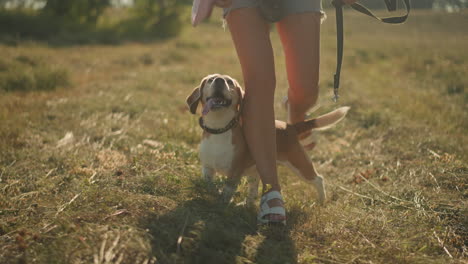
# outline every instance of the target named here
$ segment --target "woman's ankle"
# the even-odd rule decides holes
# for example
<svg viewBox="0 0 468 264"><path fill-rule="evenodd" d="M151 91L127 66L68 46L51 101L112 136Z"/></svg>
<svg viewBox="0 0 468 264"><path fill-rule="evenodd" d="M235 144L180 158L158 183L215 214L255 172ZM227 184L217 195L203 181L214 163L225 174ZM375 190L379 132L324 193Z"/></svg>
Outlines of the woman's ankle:
<svg viewBox="0 0 468 264"><path fill-rule="evenodd" d="M263 195L270 192L275 191L277 191L281 193L281 188L279 184L264 184L263 187L262 193Z"/></svg>

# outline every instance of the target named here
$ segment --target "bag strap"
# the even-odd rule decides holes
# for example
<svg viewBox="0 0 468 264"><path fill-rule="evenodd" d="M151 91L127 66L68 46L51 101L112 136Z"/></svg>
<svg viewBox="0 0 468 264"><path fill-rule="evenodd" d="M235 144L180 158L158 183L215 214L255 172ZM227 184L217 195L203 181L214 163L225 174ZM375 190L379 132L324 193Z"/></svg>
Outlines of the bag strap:
<svg viewBox="0 0 468 264"><path fill-rule="evenodd" d="M336 12L336 20L337 42L337 63L336 72L334 76L334 92L333 101L337 102L339 98L339 92L338 94L340 80L340 76L343 56L343 44L344 40L343 33L343 7L345 4L340 0L333 0L332 3L335 8ZM410 11L410 0L403 0L406 10L406 14L402 16L380 18L376 16L368 9L360 4L356 3L351 4L351 7L355 10L378 20L384 23L394 24L398 24L402 23L406 21L409 15ZM384 0L388 11L395 11L397 6L396 5L396 0Z"/></svg>

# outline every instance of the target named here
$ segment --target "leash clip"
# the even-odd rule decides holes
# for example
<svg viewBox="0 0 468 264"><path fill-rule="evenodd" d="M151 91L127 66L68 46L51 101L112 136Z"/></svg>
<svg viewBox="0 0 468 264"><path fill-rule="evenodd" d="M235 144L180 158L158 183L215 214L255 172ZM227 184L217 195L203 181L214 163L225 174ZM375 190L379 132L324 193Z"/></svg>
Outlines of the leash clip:
<svg viewBox="0 0 468 264"><path fill-rule="evenodd" d="M339 94L340 76L340 72L338 69L337 72L334 76L334 83L333 94L334 94L332 98L333 102L337 102L339 98Z"/></svg>
<svg viewBox="0 0 468 264"><path fill-rule="evenodd" d="M334 88L334 94L332 98L332 99L334 103L338 102L339 97L340 97L338 93L338 89L336 88Z"/></svg>

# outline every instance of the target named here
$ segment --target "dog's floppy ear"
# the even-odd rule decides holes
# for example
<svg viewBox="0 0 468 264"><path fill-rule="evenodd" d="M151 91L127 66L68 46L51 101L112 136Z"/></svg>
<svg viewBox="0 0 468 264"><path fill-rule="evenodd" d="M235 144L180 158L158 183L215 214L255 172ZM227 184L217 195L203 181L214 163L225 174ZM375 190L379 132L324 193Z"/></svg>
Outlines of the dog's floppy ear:
<svg viewBox="0 0 468 264"><path fill-rule="evenodd" d="M195 87L190 95L187 97L186 102L188 106L190 111L192 114L196 114L196 112L199 102L201 98L201 91L200 87Z"/></svg>
<svg viewBox="0 0 468 264"><path fill-rule="evenodd" d="M235 79L234 84L235 82L235 88L239 96L238 102L239 106L238 111L241 112L243 108L244 91L243 90L238 82Z"/></svg>
<svg viewBox="0 0 468 264"><path fill-rule="evenodd" d="M195 87L190 95L187 97L186 102L188 106L190 111L192 114L196 114L196 112L197 108L202 96L202 91L206 81L206 78L204 78L198 87Z"/></svg>

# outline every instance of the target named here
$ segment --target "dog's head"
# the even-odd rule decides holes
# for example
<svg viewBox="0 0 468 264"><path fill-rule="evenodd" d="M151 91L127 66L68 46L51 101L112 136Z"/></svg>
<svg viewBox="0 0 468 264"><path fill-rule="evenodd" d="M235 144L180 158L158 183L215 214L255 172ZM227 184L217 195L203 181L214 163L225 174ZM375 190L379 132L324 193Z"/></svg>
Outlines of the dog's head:
<svg viewBox="0 0 468 264"><path fill-rule="evenodd" d="M200 102L202 106L202 115L207 115L211 112L215 112L232 111L236 114L241 108L243 95L243 91L238 82L233 78L227 75L216 74L212 74L203 78L199 86L194 88L191 94L187 97L186 101L191 113L196 114L197 108Z"/></svg>

